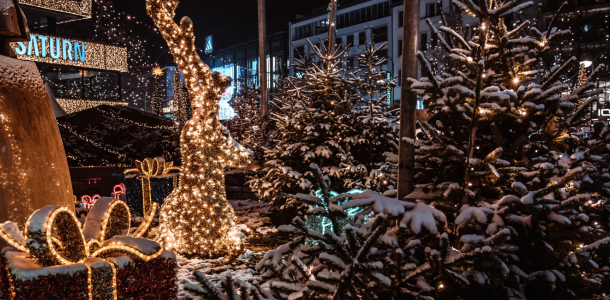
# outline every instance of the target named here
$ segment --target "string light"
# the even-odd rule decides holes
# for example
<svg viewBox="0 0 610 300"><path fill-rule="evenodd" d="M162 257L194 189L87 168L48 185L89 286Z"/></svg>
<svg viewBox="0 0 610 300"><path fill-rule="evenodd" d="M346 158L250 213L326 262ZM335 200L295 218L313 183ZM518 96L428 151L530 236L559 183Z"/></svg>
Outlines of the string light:
<svg viewBox="0 0 610 300"><path fill-rule="evenodd" d="M92 1L90 0L70 1L72 0L43 0L45 1L37 0L19 0L19 3L25 5L61 12L67 13L75 15L86 18L91 18Z"/></svg>
<svg viewBox="0 0 610 300"><path fill-rule="evenodd" d="M128 103L120 101L109 101L87 100L79 100L71 99L57 98L56 100L59 104L64 110L68 114L70 114L97 107L101 105L122 106L127 106Z"/></svg>
<svg viewBox="0 0 610 300"><path fill-rule="evenodd" d="M147 12L161 33L185 79L185 84L189 91L193 113L193 117L182 130L181 142L182 164L180 184L165 201L161 211L161 221L175 238L175 250L182 253L212 256L224 251L229 254L241 251L240 240L230 235L235 229L233 209L227 200L224 182L224 167L245 167L251 163L251 153L235 142L228 134L226 129L218 120L219 101L223 92L230 84L230 78L214 76L207 65L202 62L197 53L194 43L193 25L190 19L183 18L179 27L173 20L178 2L167 0L146 0Z"/></svg>

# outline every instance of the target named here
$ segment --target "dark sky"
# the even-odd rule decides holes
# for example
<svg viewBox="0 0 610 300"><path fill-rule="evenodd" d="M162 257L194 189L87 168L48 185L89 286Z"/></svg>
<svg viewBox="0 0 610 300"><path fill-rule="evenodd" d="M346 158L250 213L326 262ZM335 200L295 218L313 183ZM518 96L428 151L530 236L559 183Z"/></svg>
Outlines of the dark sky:
<svg viewBox="0 0 610 300"><path fill-rule="evenodd" d="M181 0L176 13L177 23L184 16L189 16L194 23L198 47L203 47L204 36L214 35L228 41L227 45L216 45L216 49L252 40L257 38L257 0ZM310 15L314 9L328 5L329 0L266 0L267 24L268 34L275 33L288 30L289 22L295 22L297 15ZM145 0L114 0L117 9L133 16L138 20L152 25L151 19L146 15Z"/></svg>

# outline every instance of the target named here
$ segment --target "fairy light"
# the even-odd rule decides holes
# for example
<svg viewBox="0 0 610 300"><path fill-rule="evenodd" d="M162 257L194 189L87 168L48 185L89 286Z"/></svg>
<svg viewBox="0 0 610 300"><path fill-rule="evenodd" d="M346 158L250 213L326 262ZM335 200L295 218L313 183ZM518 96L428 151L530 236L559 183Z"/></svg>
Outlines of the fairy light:
<svg viewBox="0 0 610 300"><path fill-rule="evenodd" d="M223 92L230 84L230 78L213 75L210 69L199 57L194 42L193 25L191 19L183 18L179 26L173 20L178 2L167 0L146 0L147 12L166 41L175 61L185 78L185 84L188 89L193 110L193 118L183 127L181 138L182 167L181 172L182 176L179 185L165 201L161 211L161 221L175 238L174 249L178 252L187 254L216 255L221 251L236 252L240 250L240 242L230 235L235 225L235 213L226 198L223 172L225 167L245 167L251 163L251 153L235 142L229 135L226 128L218 121L219 101Z"/></svg>
<svg viewBox="0 0 610 300"><path fill-rule="evenodd" d="M86 18L91 18L92 0L82 0L78 1L62 0L19 0L20 4L61 12L67 13L75 15Z"/></svg>
<svg viewBox="0 0 610 300"><path fill-rule="evenodd" d="M108 45L91 42L84 42L77 40L59 37L52 37L65 42L70 42L70 44L81 43L86 44L85 51L86 61L65 59L60 58L56 59L48 55L46 57L33 55L21 55L17 54L17 59L21 60L38 62L58 65L62 65L112 71L124 72L128 72L128 55L126 47ZM20 44L12 41L10 45L15 52L19 53L18 49L28 49L30 41ZM34 48L43 49L42 41L36 37L37 46ZM71 56L73 55L68 51Z"/></svg>
<svg viewBox="0 0 610 300"><path fill-rule="evenodd" d="M56 98L57 101L67 114L70 114L97 107L101 105L120 106L127 106L128 104L127 102L119 101L92 100L80 99L74 99Z"/></svg>
<svg viewBox="0 0 610 300"><path fill-rule="evenodd" d="M27 248L20 243L16 241L13 237L7 234L5 234L4 230L0 230L0 237L5 241L11 246L23 252L29 252ZM8 221L0 225L0 228L4 228L4 226L12 222Z"/></svg>

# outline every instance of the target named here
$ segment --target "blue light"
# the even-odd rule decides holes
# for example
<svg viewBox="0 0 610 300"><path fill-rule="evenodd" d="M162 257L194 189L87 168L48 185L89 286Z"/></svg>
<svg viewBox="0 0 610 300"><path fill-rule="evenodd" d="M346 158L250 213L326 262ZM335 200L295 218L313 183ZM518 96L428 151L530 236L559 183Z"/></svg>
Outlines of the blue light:
<svg viewBox="0 0 610 300"><path fill-rule="evenodd" d="M58 38L43 36L37 36L31 33L30 40L27 45L23 42L17 42L17 45L14 50L19 55L23 55L39 57L47 57L47 54L50 54L51 58L60 60L86 62L86 42L80 42L65 40ZM40 40L40 49L39 46L39 42Z"/></svg>
<svg viewBox="0 0 610 300"><path fill-rule="evenodd" d="M324 217L316 216L308 216L306 223L309 229L316 230L316 224L320 217L322 220L320 221L321 229L320 233L324 233L328 228L333 232L333 227L331 222L328 218ZM349 208L346 212L349 217L353 216L362 211L362 209L358 207L354 208ZM315 196L323 200L324 196L321 189L320 189L315 192ZM347 193L352 194L359 194L364 191L358 189L354 189L347 192ZM331 190L330 195L331 197L335 197L339 195L337 192ZM340 202L339 202L338 205L345 204Z"/></svg>

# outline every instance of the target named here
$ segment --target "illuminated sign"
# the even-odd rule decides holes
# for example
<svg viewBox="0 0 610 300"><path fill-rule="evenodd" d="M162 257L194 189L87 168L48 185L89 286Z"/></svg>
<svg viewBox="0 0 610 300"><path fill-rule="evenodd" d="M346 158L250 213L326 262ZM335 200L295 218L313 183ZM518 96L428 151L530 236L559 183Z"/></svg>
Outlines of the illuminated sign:
<svg viewBox="0 0 610 300"><path fill-rule="evenodd" d="M205 37L205 54L209 54L213 52L213 40L211 35Z"/></svg>
<svg viewBox="0 0 610 300"><path fill-rule="evenodd" d="M127 49L124 47L113 46L90 42L81 41L57 37L31 34L29 42L21 42L11 43L11 46L17 55L17 59L53 64L124 72L128 72L127 61Z"/></svg>
<svg viewBox="0 0 610 300"><path fill-rule="evenodd" d="M77 1L71 0L19 0L20 4L59 12L66 13L86 18L90 18L91 14L92 0L81 0Z"/></svg>
<svg viewBox="0 0 610 300"><path fill-rule="evenodd" d="M388 87L387 91L386 89L387 102L388 106L391 104L392 96L392 88ZM393 78L391 72L386 72L386 77L388 81L388 85Z"/></svg>
<svg viewBox="0 0 610 300"><path fill-rule="evenodd" d="M606 117L610 117L610 109L599 109L598 112L598 116Z"/></svg>

